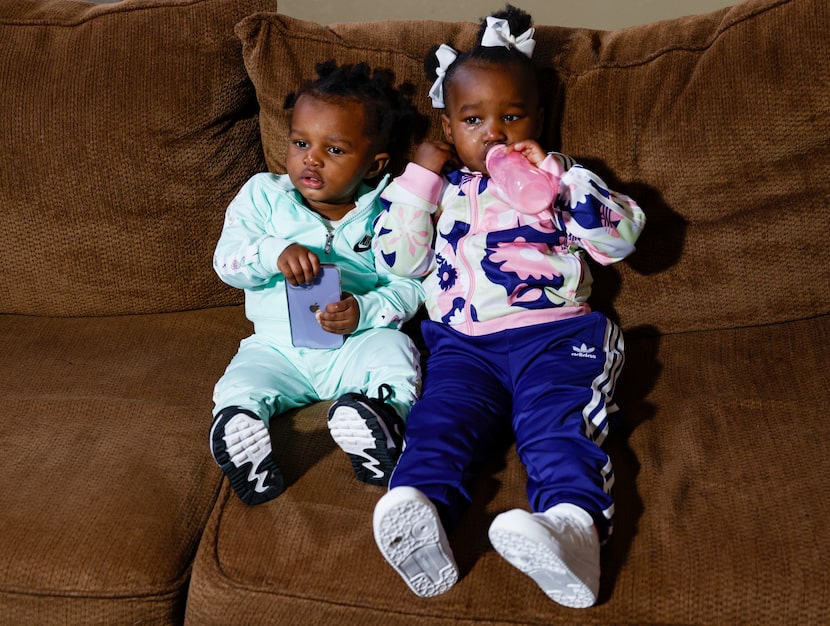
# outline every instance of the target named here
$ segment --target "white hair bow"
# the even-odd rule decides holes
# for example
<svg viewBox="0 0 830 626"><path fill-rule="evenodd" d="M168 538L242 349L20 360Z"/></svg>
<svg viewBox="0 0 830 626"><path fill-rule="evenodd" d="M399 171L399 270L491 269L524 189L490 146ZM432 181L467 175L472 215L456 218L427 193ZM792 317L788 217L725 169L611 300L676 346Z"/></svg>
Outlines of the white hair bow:
<svg viewBox="0 0 830 626"><path fill-rule="evenodd" d="M526 31L517 37L512 35L507 20L491 17L487 17L487 25L482 37L481 45L487 47L494 47L503 46L508 48L512 47L517 49L528 57L532 56L536 43L533 37L536 29L530 28Z"/></svg>
<svg viewBox="0 0 830 626"><path fill-rule="evenodd" d="M436 70L437 77L430 89L428 94L432 101L433 108L445 108L443 89L443 83L447 70L457 57L458 53L451 47L445 44L441 44L435 53L438 60L439 64Z"/></svg>

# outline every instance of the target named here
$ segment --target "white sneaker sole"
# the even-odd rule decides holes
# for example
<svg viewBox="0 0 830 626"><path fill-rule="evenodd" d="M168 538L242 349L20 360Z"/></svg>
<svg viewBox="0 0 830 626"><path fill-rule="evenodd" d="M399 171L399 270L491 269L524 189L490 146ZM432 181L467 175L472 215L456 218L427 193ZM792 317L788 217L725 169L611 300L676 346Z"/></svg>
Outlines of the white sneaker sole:
<svg viewBox="0 0 830 626"><path fill-rule="evenodd" d="M328 420L328 426L333 440L349 457L356 475L361 481L386 487L397 460L399 452L396 448L389 448L378 443L394 441L384 422L366 406L367 415L362 415L358 409L351 406L340 405L334 408Z"/></svg>
<svg viewBox="0 0 830 626"><path fill-rule="evenodd" d="M214 458L229 480L234 490L243 501L249 504L257 504L273 499L283 491L282 477L271 456L272 448L268 429L262 421L244 413L237 413L231 416L217 419L212 426L210 434L211 450Z"/></svg>
<svg viewBox="0 0 830 626"><path fill-rule="evenodd" d="M416 489L408 487L399 487L390 491L379 501L374 513L374 528L375 540L382 555L399 574L414 593L421 597L432 597L448 591L458 581L458 570L436 510L430 501Z"/></svg>
<svg viewBox="0 0 830 626"><path fill-rule="evenodd" d="M572 608L586 608L596 604L596 594L572 572L552 547L549 540L541 540L532 537L532 533L523 533L514 528L501 527L498 516L488 532L491 543L497 552L513 566L534 580L549 598L564 606Z"/></svg>

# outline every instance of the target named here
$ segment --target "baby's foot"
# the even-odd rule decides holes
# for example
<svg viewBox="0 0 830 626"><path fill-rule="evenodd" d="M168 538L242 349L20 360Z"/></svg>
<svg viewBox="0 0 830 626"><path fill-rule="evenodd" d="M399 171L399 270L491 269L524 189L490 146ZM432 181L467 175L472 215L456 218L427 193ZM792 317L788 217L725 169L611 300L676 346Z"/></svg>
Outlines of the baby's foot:
<svg viewBox="0 0 830 626"><path fill-rule="evenodd" d="M518 509L510 510L497 516L490 526L489 537L494 549L512 565L532 578L549 597L560 604L574 608L585 608L595 604L598 592L600 571L599 562L600 543L591 517L586 511L574 505L565 503L554 506L544 513L531 513Z"/></svg>
<svg viewBox="0 0 830 626"><path fill-rule="evenodd" d="M269 432L264 422L251 412L237 407L228 407L219 412L214 419L210 435L211 451L215 460L227 477L234 491L243 502L252 505L263 503L277 497L284 489L283 478L272 457L272 448Z"/></svg>
<svg viewBox="0 0 830 626"><path fill-rule="evenodd" d="M412 591L420 597L430 597L444 593L458 581L458 569L437 512L431 501L417 489L405 486L392 489L378 501L374 511L374 533L376 542L381 553L387 561L401 576Z"/></svg>

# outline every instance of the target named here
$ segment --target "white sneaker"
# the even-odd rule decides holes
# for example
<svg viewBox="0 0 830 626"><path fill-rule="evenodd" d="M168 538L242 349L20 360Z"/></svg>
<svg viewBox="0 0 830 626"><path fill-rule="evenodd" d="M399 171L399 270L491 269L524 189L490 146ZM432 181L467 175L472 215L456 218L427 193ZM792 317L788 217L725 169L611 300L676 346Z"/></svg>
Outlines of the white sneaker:
<svg viewBox="0 0 830 626"><path fill-rule="evenodd" d="M405 486L392 488L379 500L374 510L373 523L375 540L382 555L401 576L412 591L420 597L430 597L444 593L458 581L458 569L437 512L431 501L417 489Z"/></svg>
<svg viewBox="0 0 830 626"><path fill-rule="evenodd" d="M567 607L584 608L594 605L598 595L600 571L600 542L591 517L586 511L572 504L563 503L555 506L544 513L532 514L522 510L516 509L497 515L489 529L489 538L495 549L512 565L532 578L551 599Z"/></svg>

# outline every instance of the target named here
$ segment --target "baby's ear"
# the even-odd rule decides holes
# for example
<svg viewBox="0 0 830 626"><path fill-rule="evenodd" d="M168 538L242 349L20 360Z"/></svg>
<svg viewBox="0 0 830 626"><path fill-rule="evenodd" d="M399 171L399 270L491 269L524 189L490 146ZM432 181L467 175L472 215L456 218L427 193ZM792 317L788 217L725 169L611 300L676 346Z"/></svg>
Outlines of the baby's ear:
<svg viewBox="0 0 830 626"><path fill-rule="evenodd" d="M390 159L390 155L387 153L379 153L374 155L373 161L363 179L372 179L380 175L385 170L389 163Z"/></svg>
<svg viewBox="0 0 830 626"><path fill-rule="evenodd" d="M447 143L454 144L452 133L452 129L449 116L445 113L442 113L441 116L442 129Z"/></svg>

